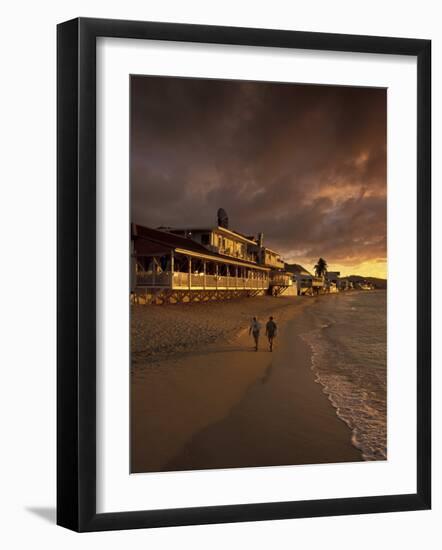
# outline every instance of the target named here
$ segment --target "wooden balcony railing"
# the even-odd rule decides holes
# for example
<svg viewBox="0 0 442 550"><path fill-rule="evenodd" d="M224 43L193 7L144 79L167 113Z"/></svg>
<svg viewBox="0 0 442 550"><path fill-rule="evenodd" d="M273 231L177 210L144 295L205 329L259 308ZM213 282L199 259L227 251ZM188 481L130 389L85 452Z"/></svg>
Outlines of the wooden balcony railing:
<svg viewBox="0 0 442 550"><path fill-rule="evenodd" d="M139 271L136 275L137 286L157 288L190 289L205 289L209 290L224 289L267 289L269 286L269 280L264 278L248 278L229 276L219 276L208 274L191 274L183 272L174 272L173 274L169 272L156 273Z"/></svg>
<svg viewBox="0 0 442 550"><path fill-rule="evenodd" d="M292 279L290 275L280 274L272 274L270 277L270 285L273 286L290 286L293 284Z"/></svg>
<svg viewBox="0 0 442 550"><path fill-rule="evenodd" d="M136 275L137 286L165 287L169 287L171 284L171 276L170 272L155 273L151 272L142 272L138 271Z"/></svg>

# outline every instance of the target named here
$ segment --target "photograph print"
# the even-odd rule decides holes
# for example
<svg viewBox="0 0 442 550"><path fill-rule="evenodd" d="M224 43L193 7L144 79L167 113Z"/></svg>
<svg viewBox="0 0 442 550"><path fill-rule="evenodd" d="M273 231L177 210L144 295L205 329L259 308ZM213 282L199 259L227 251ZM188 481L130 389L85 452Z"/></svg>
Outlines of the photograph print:
<svg viewBox="0 0 442 550"><path fill-rule="evenodd" d="M387 460L387 89L381 88L132 75L130 79L130 355L130 473L198 470L379 461Z"/></svg>

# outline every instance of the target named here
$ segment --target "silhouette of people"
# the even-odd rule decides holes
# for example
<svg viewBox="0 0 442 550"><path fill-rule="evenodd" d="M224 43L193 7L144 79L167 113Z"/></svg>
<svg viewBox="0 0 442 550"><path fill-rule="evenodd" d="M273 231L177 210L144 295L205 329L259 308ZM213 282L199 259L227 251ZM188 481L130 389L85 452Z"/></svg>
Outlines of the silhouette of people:
<svg viewBox="0 0 442 550"><path fill-rule="evenodd" d="M255 351L259 351L258 350L259 339L261 326L259 322L256 317L253 317L249 329L249 335L251 335L252 333L255 343Z"/></svg>
<svg viewBox="0 0 442 550"><path fill-rule="evenodd" d="M274 351L273 350L273 342L277 332L277 326L275 322L274 321L272 316L270 316L268 321L266 324L266 335L268 339L270 352Z"/></svg>

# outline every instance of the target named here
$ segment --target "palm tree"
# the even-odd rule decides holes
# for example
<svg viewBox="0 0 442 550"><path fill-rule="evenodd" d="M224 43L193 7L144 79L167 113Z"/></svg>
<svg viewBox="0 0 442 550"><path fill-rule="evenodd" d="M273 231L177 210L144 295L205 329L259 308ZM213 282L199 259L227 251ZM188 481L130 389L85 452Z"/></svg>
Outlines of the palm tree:
<svg viewBox="0 0 442 550"><path fill-rule="evenodd" d="M325 276L327 272L327 263L323 258L319 258L317 263L314 268L316 276L319 277Z"/></svg>

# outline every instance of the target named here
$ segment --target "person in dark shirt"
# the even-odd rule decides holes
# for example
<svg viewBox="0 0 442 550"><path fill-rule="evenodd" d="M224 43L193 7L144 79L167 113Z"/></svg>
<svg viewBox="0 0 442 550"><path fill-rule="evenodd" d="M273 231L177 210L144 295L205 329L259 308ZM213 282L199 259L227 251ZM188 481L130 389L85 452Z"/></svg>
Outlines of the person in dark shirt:
<svg viewBox="0 0 442 550"><path fill-rule="evenodd" d="M269 343L269 349L271 353L273 350L273 342L277 332L277 326L273 319L272 315L266 324L266 335L268 339Z"/></svg>

